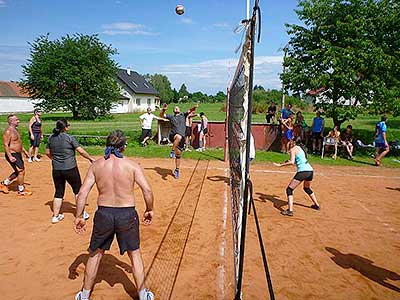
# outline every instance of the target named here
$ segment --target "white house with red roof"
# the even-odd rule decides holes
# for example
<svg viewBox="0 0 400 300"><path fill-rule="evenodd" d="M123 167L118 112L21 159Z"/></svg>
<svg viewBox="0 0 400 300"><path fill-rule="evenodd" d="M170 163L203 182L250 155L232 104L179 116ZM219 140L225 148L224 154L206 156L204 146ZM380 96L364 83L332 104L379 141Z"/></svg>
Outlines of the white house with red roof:
<svg viewBox="0 0 400 300"><path fill-rule="evenodd" d="M28 94L24 93L18 83L14 81L6 82L8 81L0 81L0 113L12 113L29 112L33 112L34 108L34 104L35 100L31 99Z"/></svg>

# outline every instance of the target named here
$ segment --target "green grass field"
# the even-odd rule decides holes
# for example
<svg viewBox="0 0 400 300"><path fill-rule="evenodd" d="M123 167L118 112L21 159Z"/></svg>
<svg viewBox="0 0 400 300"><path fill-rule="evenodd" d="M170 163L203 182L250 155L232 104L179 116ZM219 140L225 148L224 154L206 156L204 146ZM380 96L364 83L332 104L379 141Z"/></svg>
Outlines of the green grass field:
<svg viewBox="0 0 400 300"><path fill-rule="evenodd" d="M73 135L97 135L106 136L111 130L118 129L123 130L129 138L129 144L125 154L129 156L148 157L168 157L170 147L152 144L145 148L141 147L139 143L139 139L141 131L139 116L143 113L119 114L112 115L112 118L94 121L72 120L72 115L68 113L43 114L43 130L44 134L51 134L57 120L61 118L68 118L71 124L70 133ZM343 128L350 123L353 127L355 139L360 139L365 143L370 143L373 141L376 122L380 120L380 116L364 115L359 115L357 119L343 124ZM335 160L328 158L322 160L316 156L311 156L309 160L313 163L335 165L359 165L372 164L373 160L370 157L371 151L367 151L362 153L355 153L355 160L351 161L341 158ZM225 112L222 111L223 103L209 103L200 105L198 112L204 111L210 121L221 121L225 120ZM184 157L196 159L223 159L223 149L208 150L204 153L192 152L186 152ZM280 153L264 151L257 151L256 162L279 162L287 159L288 155ZM388 141L400 139L400 117L394 118L389 117L388 126ZM27 125L32 114L19 114L20 122L19 128L26 148L29 146ZM102 141L94 140L87 140L87 145L83 144L85 148L93 155L100 155L103 150ZM400 167L399 157L389 156L382 161L385 166ZM265 114L253 114L252 119L253 123L265 123ZM0 129L2 133L7 125L7 115L0 115ZM311 125L314 113L304 113L307 124ZM180 105L181 111L185 111L194 104L186 103ZM333 126L331 118L325 120L327 130ZM39 152L44 153L44 146L42 142ZM171 104L168 113L172 112L173 104ZM154 130L157 122L153 122ZM0 151L3 151L3 146L0 146Z"/></svg>

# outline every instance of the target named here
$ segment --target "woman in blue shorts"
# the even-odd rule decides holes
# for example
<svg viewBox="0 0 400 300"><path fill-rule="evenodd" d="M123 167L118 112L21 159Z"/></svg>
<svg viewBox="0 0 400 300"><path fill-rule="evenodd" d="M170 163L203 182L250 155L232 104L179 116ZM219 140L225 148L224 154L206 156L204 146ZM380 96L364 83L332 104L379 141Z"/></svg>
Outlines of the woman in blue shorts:
<svg viewBox="0 0 400 300"><path fill-rule="evenodd" d="M310 186L313 179L313 169L309 163L307 159L307 155L303 147L302 147L300 138L297 138L296 141L292 140L288 143L289 148L290 160L281 164L276 164L274 165L281 167L283 166L296 165L297 169L297 172L294 177L291 181L286 189L286 191L288 202L288 209L281 212L284 215L289 216L293 216L293 190L296 189L303 181L303 189L309 196L313 203L311 206L312 209L319 210L320 206L313 191L311 190Z"/></svg>

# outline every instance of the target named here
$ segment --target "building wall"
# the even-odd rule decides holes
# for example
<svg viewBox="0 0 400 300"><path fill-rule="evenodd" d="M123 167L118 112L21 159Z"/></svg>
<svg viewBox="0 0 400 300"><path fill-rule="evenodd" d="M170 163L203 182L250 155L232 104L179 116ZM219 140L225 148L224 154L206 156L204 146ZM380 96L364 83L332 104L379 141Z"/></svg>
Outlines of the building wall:
<svg viewBox="0 0 400 300"><path fill-rule="evenodd" d="M123 85L119 81L121 95L129 99L120 100L117 106L111 110L111 113L129 113L137 111L145 111L149 106L153 110L155 110L156 106L159 106L158 100L156 104L156 95L136 94L125 89Z"/></svg>
<svg viewBox="0 0 400 300"><path fill-rule="evenodd" d="M29 99L31 98L8 97L0 97L0 113L10 113L15 112L13 113L28 112L33 112L34 108L34 105L33 100Z"/></svg>

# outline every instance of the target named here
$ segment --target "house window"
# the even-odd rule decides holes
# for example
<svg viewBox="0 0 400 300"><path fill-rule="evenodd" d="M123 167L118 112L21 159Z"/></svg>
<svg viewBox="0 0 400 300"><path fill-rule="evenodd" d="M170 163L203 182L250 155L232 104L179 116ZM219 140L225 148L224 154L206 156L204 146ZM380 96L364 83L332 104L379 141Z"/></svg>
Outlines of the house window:
<svg viewBox="0 0 400 300"><path fill-rule="evenodd" d="M136 98L136 105L139 106L141 105L141 99L140 98Z"/></svg>
<svg viewBox="0 0 400 300"><path fill-rule="evenodd" d="M132 84L136 87L139 86L133 81L132 80Z"/></svg>
<svg viewBox="0 0 400 300"><path fill-rule="evenodd" d="M148 98L147 101L147 106L150 106L151 104L151 98Z"/></svg>
<svg viewBox="0 0 400 300"><path fill-rule="evenodd" d="M149 85L145 82L143 83L146 88L149 88Z"/></svg>

